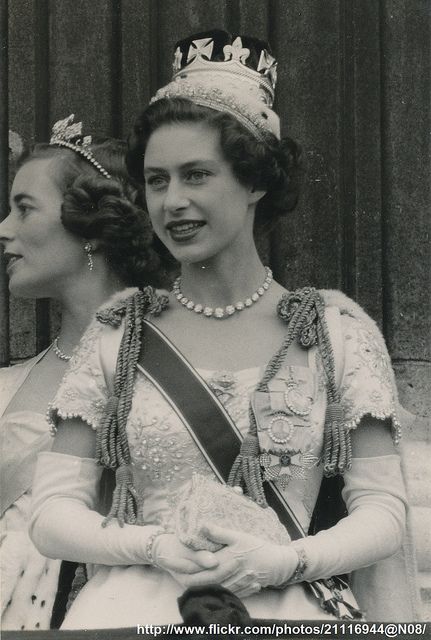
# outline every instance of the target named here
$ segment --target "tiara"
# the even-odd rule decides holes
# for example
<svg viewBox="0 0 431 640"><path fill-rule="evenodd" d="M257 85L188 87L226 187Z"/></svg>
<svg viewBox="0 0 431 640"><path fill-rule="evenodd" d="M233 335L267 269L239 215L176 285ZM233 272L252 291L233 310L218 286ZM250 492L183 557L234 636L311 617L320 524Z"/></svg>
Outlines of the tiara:
<svg viewBox="0 0 431 640"><path fill-rule="evenodd" d="M232 36L225 31L215 30L197 35L177 43L174 56L172 81L160 89L152 99L151 103L163 98L180 97L188 98L196 104L229 113L236 118L260 141L264 141L269 133L280 138L280 126L278 117L272 108L277 77L277 63L265 44L257 39L244 36Z"/></svg>
<svg viewBox="0 0 431 640"><path fill-rule="evenodd" d="M65 147L72 150L80 155L93 165L104 177L111 178L111 175L106 170L93 156L90 146L92 143L92 136L82 136L82 122L74 123L74 113L64 119L57 121L53 126L50 144Z"/></svg>

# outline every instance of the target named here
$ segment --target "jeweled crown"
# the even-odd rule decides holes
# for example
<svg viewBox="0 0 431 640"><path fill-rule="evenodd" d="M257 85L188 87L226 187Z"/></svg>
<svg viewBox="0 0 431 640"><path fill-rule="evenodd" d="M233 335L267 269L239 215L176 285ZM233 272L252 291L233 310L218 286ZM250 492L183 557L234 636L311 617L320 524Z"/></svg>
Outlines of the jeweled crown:
<svg viewBox="0 0 431 640"><path fill-rule="evenodd" d="M255 38L238 35L232 35L220 29L197 34L178 42L175 47L172 82L158 91L152 101L165 98L180 96L188 98L198 104L221 111L226 111L235 117L259 139L264 139L267 131L280 138L279 120L272 107L277 76L277 64L267 44Z"/></svg>
<svg viewBox="0 0 431 640"><path fill-rule="evenodd" d="M267 44L259 40L245 36L234 36L224 31L215 30L210 32L200 34L178 42L175 49L173 68L174 72L173 79L184 74L201 73L215 73L234 77L236 82L244 81L261 93L262 99L272 108L277 77L276 73L277 62L270 52Z"/></svg>
<svg viewBox="0 0 431 640"><path fill-rule="evenodd" d="M58 121L53 125L50 143L52 145L56 145L65 147L74 151L80 155L93 165L104 177L111 178L110 174L104 168L94 157L91 148L92 140L92 136L83 136L82 131L82 122L74 122L75 115L73 113L66 118Z"/></svg>

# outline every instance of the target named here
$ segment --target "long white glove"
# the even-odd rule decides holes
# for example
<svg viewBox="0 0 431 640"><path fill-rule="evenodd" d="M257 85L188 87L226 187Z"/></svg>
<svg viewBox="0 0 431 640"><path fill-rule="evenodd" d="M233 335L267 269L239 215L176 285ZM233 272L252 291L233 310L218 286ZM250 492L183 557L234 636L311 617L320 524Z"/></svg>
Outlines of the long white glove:
<svg viewBox="0 0 431 640"><path fill-rule="evenodd" d="M111 565L147 564L146 546L151 536L159 531L161 527L124 525L123 529L114 520L105 529L101 526L104 518L94 510L97 503L98 490L102 469L93 459L84 458L53 452L42 452L38 457L32 491L33 498L32 513L29 530L31 538L40 552L47 557L80 562Z"/></svg>
<svg viewBox="0 0 431 640"><path fill-rule="evenodd" d="M349 572L356 569L370 565L394 554L401 544L405 529L406 511L405 506L407 502L400 463L399 455L386 455L369 458L353 458L351 470L345 475L345 485L342 493L349 515L329 529L296 541L291 544L306 563L306 567L302 574L304 580L309 581Z"/></svg>
<svg viewBox="0 0 431 640"><path fill-rule="evenodd" d="M108 565L157 564L162 568L174 574L192 574L219 565L212 552L206 551L195 551L184 546L174 534L165 533L160 526L153 525L139 526L126 524L121 528L115 519L105 528L101 526L104 518L93 509L97 503L98 488L102 469L92 460L54 452L39 453L33 485L32 517L30 523L30 535L35 545L44 556L79 562ZM232 570L231 566L219 571L222 580Z"/></svg>

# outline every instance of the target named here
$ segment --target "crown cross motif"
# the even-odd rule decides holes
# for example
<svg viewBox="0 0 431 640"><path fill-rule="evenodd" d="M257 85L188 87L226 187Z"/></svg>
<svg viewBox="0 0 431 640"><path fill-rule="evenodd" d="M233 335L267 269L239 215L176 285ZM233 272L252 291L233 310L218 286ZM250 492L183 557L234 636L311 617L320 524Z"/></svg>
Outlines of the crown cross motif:
<svg viewBox="0 0 431 640"><path fill-rule="evenodd" d="M177 47L176 52L175 50L173 66L174 71L177 71L181 69L181 64L183 55L181 51L180 47Z"/></svg>
<svg viewBox="0 0 431 640"><path fill-rule="evenodd" d="M250 49L242 47L242 42L241 37L238 36L233 42L232 45L228 45L224 46L223 50L225 61L231 60L235 61L239 61L244 64L250 54Z"/></svg>
<svg viewBox="0 0 431 640"><path fill-rule="evenodd" d="M275 87L277 79L277 70L276 72L277 64L275 59L266 49L262 49L257 69L258 73L259 72L263 71L264 75L269 77L273 87Z"/></svg>
<svg viewBox="0 0 431 640"><path fill-rule="evenodd" d="M204 57L208 60L211 60L211 56L213 51L214 43L212 38L204 38L202 39L194 40L191 44L189 49L187 58L187 62L190 62L197 58L199 59Z"/></svg>
<svg viewBox="0 0 431 640"><path fill-rule="evenodd" d="M265 143L268 133L280 140L280 125L278 116L272 109L276 76L276 62L268 50L268 45L261 41L219 30L200 33L178 42L175 47L173 59L173 76L172 81L160 89L152 99L151 103L164 98L173 99L181 96L200 106L227 113L238 120L258 141Z"/></svg>

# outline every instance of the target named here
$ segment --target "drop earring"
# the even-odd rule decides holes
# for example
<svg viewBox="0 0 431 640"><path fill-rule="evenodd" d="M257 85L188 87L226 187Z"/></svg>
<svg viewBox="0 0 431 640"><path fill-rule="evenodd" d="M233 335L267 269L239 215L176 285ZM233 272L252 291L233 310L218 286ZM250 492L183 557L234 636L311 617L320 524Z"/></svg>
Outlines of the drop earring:
<svg viewBox="0 0 431 640"><path fill-rule="evenodd" d="M90 242L86 242L84 246L84 251L86 252L87 256L87 263L89 271L92 271L94 266L93 262L92 251L93 248Z"/></svg>

